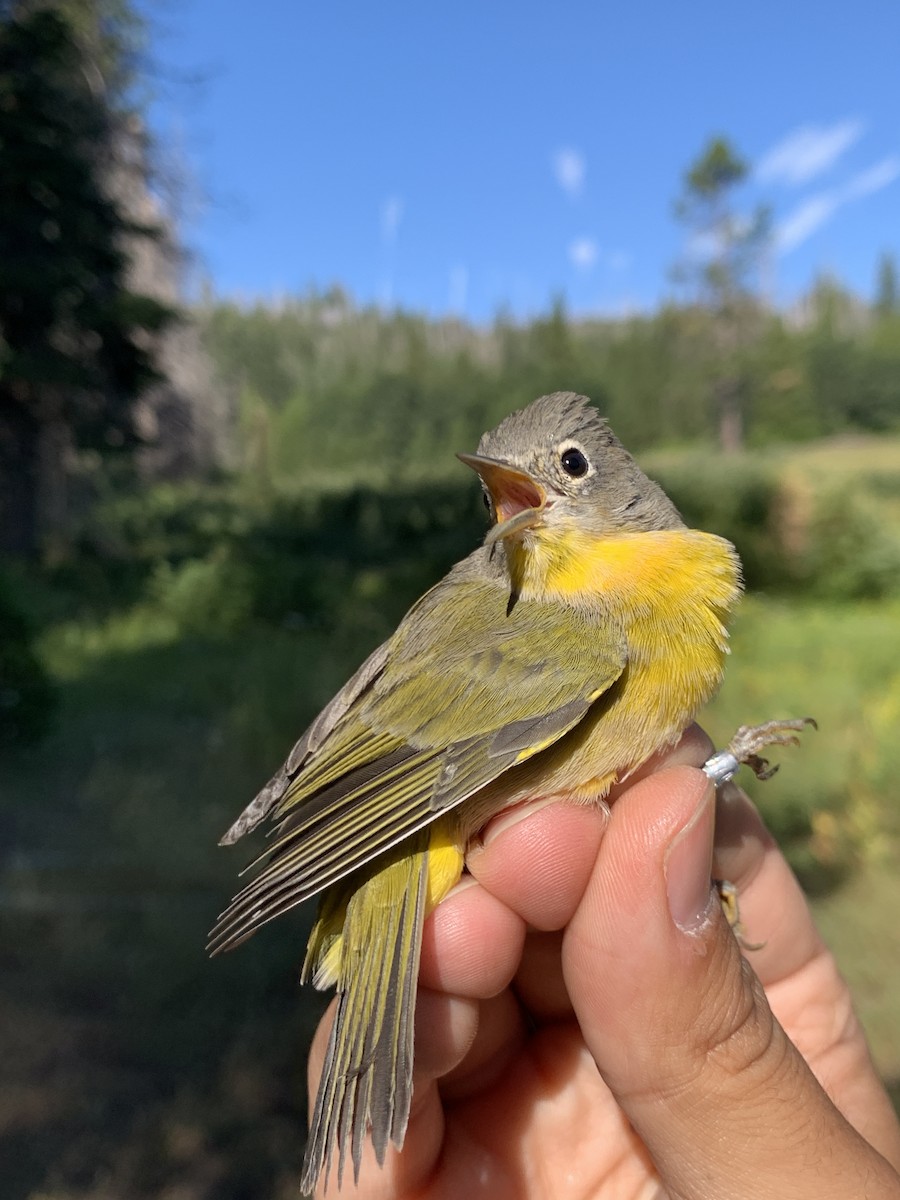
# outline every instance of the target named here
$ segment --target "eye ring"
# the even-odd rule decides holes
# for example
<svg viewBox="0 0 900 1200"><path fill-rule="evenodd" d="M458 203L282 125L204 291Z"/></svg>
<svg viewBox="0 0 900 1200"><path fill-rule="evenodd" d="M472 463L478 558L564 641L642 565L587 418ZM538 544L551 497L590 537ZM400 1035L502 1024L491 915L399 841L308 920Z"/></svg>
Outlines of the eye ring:
<svg viewBox="0 0 900 1200"><path fill-rule="evenodd" d="M582 450L575 446L570 446L562 451L560 455L560 462L564 471L572 478L582 478L588 473L589 463Z"/></svg>

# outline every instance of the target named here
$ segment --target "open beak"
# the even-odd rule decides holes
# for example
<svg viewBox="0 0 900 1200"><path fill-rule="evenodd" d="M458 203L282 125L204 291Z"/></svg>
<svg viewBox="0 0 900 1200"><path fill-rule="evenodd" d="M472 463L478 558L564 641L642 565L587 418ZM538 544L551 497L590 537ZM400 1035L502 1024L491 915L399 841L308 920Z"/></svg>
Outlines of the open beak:
<svg viewBox="0 0 900 1200"><path fill-rule="evenodd" d="M460 453L456 456L466 465L474 469L480 476L490 492L496 516L497 524L489 531L484 544L489 545L540 523L547 504L547 492L530 474L501 460L478 455Z"/></svg>

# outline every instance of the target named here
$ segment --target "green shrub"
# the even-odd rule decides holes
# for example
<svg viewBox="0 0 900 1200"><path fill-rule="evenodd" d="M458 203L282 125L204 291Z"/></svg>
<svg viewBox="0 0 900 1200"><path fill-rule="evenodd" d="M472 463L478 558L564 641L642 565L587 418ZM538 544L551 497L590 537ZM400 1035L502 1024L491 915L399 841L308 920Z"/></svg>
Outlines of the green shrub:
<svg viewBox="0 0 900 1200"><path fill-rule="evenodd" d="M242 536L253 518L234 486L206 484L159 484L152 488L111 498L94 511L84 529L79 549L84 553L99 555L107 559L125 559L148 565L164 558L176 561L203 556L224 539Z"/></svg>
<svg viewBox="0 0 900 1200"><path fill-rule="evenodd" d="M900 594L900 537L887 523L882 506L865 493L846 490L827 492L818 499L807 533L807 548L800 564L801 581L812 594L836 600L880 599Z"/></svg>
<svg viewBox="0 0 900 1200"><path fill-rule="evenodd" d="M340 492L275 497L257 511L252 530L231 548L253 577L254 615L264 620L330 632L348 622L369 627L374 636L384 636L409 605L453 564L476 546L485 531L474 486L434 485L398 488L359 486Z"/></svg>
<svg viewBox="0 0 900 1200"><path fill-rule="evenodd" d="M348 609L377 602L369 582L360 595L356 577L376 571L383 577L384 615L396 621L411 601L478 543L485 529L475 482L464 475L458 483L361 484L327 491L304 489L291 493L251 493L239 484L202 488L162 485L141 498L123 497L100 508L86 528L72 578L55 580L80 598L80 607L62 616L99 615L146 600L190 631L234 629L250 616L277 624L333 630Z"/></svg>
<svg viewBox="0 0 900 1200"><path fill-rule="evenodd" d="M56 702L56 693L32 647L32 625L12 595L8 582L0 575L0 747L18 744L23 745L38 740L48 729Z"/></svg>
<svg viewBox="0 0 900 1200"><path fill-rule="evenodd" d="M207 636L222 636L236 633L246 624L252 613L254 596L253 577L246 565L231 558L226 550L219 549L206 558L190 559L176 566L164 561L158 564L151 576L146 592L149 602L175 621L182 632Z"/></svg>

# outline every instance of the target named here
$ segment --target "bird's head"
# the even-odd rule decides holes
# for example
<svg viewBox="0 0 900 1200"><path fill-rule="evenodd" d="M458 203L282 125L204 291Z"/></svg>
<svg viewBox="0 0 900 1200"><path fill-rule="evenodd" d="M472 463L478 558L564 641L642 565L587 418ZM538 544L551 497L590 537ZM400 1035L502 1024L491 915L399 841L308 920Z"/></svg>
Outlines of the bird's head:
<svg viewBox="0 0 900 1200"><path fill-rule="evenodd" d="M566 391L541 397L526 408L510 415L494 430L482 436L476 455L461 454L457 457L480 474L493 523L485 542L518 540L529 531L574 528L597 537L619 533L683 528L681 517L664 492L641 471L605 421L585 397Z"/></svg>

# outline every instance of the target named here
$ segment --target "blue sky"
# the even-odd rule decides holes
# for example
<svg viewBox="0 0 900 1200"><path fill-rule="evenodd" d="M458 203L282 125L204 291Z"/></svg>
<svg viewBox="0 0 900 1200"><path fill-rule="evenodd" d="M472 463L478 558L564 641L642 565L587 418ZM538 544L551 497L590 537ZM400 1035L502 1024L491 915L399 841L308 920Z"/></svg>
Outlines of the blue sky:
<svg viewBox="0 0 900 1200"><path fill-rule="evenodd" d="M502 305L521 316L541 311L560 293L575 312L616 313L652 307L672 290L667 273L684 246L671 206L686 167L713 133L725 133L754 167L741 199L748 209L762 199L774 209L776 239L768 283L779 303L789 303L820 270L831 271L860 292L870 295L880 252L900 253L900 6L887 0L727 3L632 0L628 3L458 0L451 4L406 0L259 0L180 0L154 15L155 55L166 77L201 74L201 86L162 83L152 116L160 141L185 156L206 200L185 229L202 273L218 294L267 299L339 282L358 299L486 320Z"/></svg>

